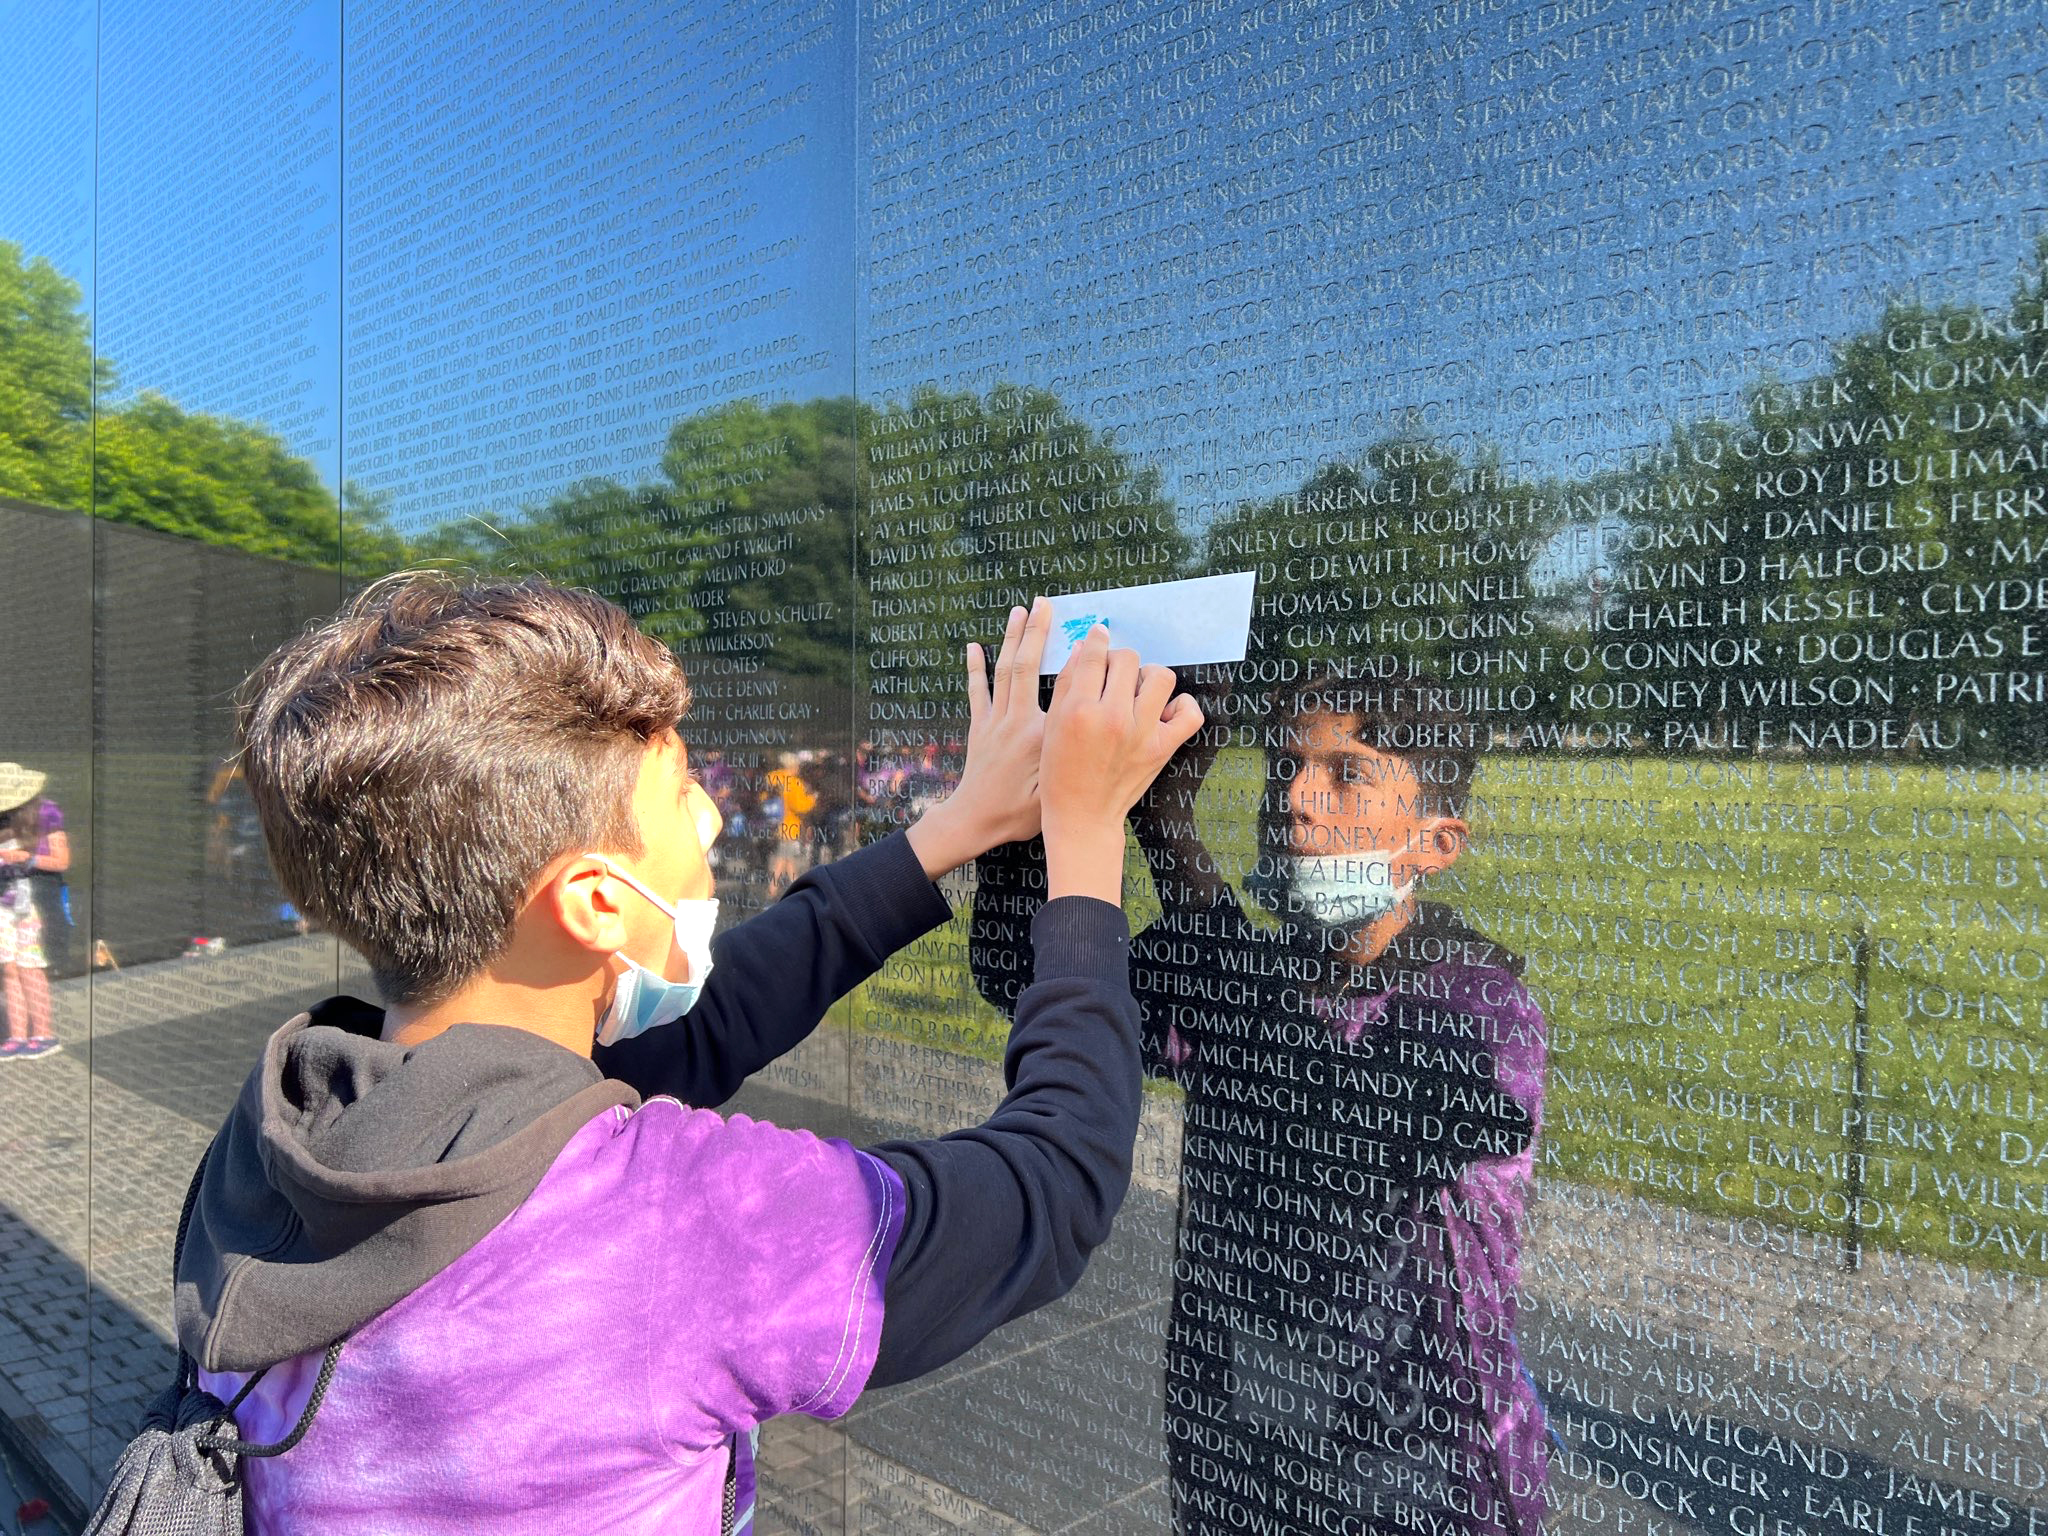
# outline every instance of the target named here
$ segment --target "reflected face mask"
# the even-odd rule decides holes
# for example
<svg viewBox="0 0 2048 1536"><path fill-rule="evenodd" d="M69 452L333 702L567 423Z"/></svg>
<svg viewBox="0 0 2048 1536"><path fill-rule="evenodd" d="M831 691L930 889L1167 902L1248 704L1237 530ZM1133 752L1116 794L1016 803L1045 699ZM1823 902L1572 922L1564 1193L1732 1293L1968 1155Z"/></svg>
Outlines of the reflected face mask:
<svg viewBox="0 0 2048 1536"><path fill-rule="evenodd" d="M1327 928L1354 928L1369 922L1404 902L1414 889L1414 879L1398 885L1392 879L1390 857L1377 853L1356 855L1280 856L1277 871L1284 877L1287 906Z"/></svg>

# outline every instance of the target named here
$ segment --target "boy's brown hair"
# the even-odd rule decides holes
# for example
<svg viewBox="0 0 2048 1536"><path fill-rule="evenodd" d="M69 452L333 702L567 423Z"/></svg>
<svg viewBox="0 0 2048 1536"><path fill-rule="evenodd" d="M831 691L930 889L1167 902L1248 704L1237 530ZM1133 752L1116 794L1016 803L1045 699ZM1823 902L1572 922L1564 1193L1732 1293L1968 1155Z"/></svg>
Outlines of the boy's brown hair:
<svg viewBox="0 0 2048 1536"><path fill-rule="evenodd" d="M643 851L631 804L647 743L686 714L691 696L682 668L668 648L638 631L628 613L594 594L531 578L515 583L474 583L440 571L401 572L369 585L337 616L280 647L245 680L235 695L239 752L274 870L289 900L365 956L386 1005L429 1006L457 992L503 950L530 884L549 860L576 847L634 855Z"/></svg>

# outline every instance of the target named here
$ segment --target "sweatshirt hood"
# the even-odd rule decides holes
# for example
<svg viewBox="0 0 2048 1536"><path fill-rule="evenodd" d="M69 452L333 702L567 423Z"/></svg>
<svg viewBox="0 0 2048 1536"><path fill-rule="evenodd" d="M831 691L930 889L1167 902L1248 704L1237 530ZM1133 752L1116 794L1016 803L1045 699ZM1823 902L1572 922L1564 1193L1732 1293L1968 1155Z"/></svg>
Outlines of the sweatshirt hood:
<svg viewBox="0 0 2048 1536"><path fill-rule="evenodd" d="M413 1047L381 1040L383 1009L340 995L294 1017L272 1036L209 1153L177 1268L174 1311L179 1344L206 1370L250 1370L333 1344L461 1257L525 1200L572 1136L600 1112L639 1104L633 1089L604 1077L589 1059L517 1027L463 1022Z"/></svg>

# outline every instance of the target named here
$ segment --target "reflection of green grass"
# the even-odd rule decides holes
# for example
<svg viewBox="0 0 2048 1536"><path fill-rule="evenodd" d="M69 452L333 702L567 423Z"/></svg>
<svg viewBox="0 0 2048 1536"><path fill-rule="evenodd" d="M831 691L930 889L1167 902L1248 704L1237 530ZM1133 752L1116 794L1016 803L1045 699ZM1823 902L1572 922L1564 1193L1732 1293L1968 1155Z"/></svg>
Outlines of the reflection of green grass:
<svg viewBox="0 0 2048 1536"><path fill-rule="evenodd" d="M2028 852L2039 791L1998 774L1872 765L1633 760L1581 764L1493 760L1481 778L1475 856L1443 884L1477 925L1530 957L1530 978L1556 1027L1547 1165L1729 1215L1760 1214L1838 1233L1854 1218L1871 1243L1992 1264L2043 1267L2042 1183L2031 1169L2034 1063L2048 1057L2048 989L2041 970L2042 855ZM1593 783L1554 782L1574 766L1602 776Z"/></svg>
<svg viewBox="0 0 2048 1536"><path fill-rule="evenodd" d="M1529 981L1554 1029L1544 1132L1544 1169L1729 1216L1756 1216L1840 1235L1853 1213L1868 1243L1994 1266L2048 1271L2048 1178L2048 946L2040 937L2048 876L2037 783L1992 771L1762 761L1491 758L1482 769L1472 810L1474 849L1432 887L1480 929L1527 957ZM870 983L858 1014L864 1028L995 1058L1004 1034L965 976L966 913ZM1236 750L1220 759L1198 810L1209 844L1228 869L1250 865L1260 759ZM1134 854L1129 905L1134 931L1157 910ZM932 980L952 970L962 1002L930 995Z"/></svg>

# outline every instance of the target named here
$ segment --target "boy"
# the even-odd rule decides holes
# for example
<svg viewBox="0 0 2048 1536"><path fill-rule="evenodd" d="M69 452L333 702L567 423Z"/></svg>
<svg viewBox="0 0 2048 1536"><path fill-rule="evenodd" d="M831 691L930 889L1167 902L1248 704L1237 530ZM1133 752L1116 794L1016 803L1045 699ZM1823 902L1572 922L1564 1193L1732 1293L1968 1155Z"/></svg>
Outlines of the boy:
<svg viewBox="0 0 2048 1536"><path fill-rule="evenodd" d="M719 825L675 731L689 694L676 659L602 598L536 581L475 587L417 572L376 583L332 622L282 647L245 682L237 704L244 765L288 897L366 956L385 1007L335 996L273 1035L203 1166L176 1281L177 1336L224 1400L256 1377L237 1419L246 1442L304 1436L279 1457L243 1461L253 1530L329 1533L713 1532L744 1527L752 1512L751 1430L778 1412L842 1415L865 1387L906 1380L958 1357L995 1327L1066 1292L1106 1233L1127 1185L1139 1099L1137 1024L1120 896L1125 811L1201 717L1170 674L1092 635L1061 673L1049 711L1034 686L1051 610L1012 611L991 682L980 646L968 647L969 749L959 789L911 827L798 878L781 901L714 940L707 848ZM944 1138L865 1149L712 1111L751 1072L801 1041L833 1001L950 913L933 879L995 844L1043 829L1051 883L1004 1068L1009 1095L985 1124Z"/></svg>
<svg viewBox="0 0 2048 1536"><path fill-rule="evenodd" d="M1249 1508L1278 1536L1357 1530L1465 1536L1535 1536L1544 1511L1544 1418L1515 1343L1515 1286L1541 1106L1546 1026L1511 954L1414 889L1462 854L1477 732L1445 687L1372 657L1282 684L1266 700L1258 859L1246 890L1281 922L1255 928L1195 827L1192 807L1217 745L1209 736L1177 759L1133 812L1163 912L1131 945L1146 1068L1184 1086L1180 1238L1167 1347L1169 1485L1179 1536L1241 1530ZM1019 955L1003 935L1033 912L1035 890L1022 873L1034 850L1015 846L979 861L972 960L983 994L1004 1009L1017 994Z"/></svg>

